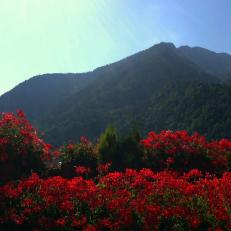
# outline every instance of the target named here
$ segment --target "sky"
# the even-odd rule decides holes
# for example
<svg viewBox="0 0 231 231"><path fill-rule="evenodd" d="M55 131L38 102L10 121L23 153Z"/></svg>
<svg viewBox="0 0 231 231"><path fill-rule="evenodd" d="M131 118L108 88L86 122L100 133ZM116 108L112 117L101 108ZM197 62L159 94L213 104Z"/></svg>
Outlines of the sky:
<svg viewBox="0 0 231 231"><path fill-rule="evenodd" d="M163 41L172 42L177 46L185 45L205 47L214 51L231 53L231 0L225 0L0 0L0 95L9 90L21 82L36 75L47 73L59 73L82 72L90 71L100 66L114 62Z"/></svg>

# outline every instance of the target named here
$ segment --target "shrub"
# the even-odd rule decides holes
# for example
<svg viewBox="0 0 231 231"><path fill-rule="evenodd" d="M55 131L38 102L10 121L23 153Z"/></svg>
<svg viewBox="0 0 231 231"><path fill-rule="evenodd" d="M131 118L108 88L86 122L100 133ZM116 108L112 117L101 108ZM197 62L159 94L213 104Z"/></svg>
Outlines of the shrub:
<svg viewBox="0 0 231 231"><path fill-rule="evenodd" d="M128 134L124 136L119 136L114 128L110 126L105 131L101 136L98 145L99 158L99 162L104 164L107 163L111 163L111 170L123 171L127 168L134 168L138 169L142 167L142 158L143 150L140 144L140 137L139 133L135 130Z"/></svg>
<svg viewBox="0 0 231 231"><path fill-rule="evenodd" d="M60 155L60 160L62 163L61 171L60 173L62 176L70 178L76 176L76 167L78 166L82 166L87 167L91 169L91 176L96 175L97 164L98 158L96 148L94 144L90 142L87 138L81 136L80 143L76 144L70 144L72 143L63 146L59 151Z"/></svg>
<svg viewBox="0 0 231 231"><path fill-rule="evenodd" d="M29 124L23 112L19 111L15 116L13 113L2 113L0 119L0 181L3 182L10 180L19 179L20 177L29 176L32 170L40 174L44 172L46 165L50 158L50 153L51 145L44 143L37 135L37 131Z"/></svg>
<svg viewBox="0 0 231 231"><path fill-rule="evenodd" d="M8 183L0 188L0 230L22 230L123 230L231 230L231 224L230 222L231 216L230 210L231 206L231 173L226 173L220 178L202 175L198 170L194 170L182 176L178 176L168 172L155 173L148 169L143 169L139 171L128 169L124 172L116 172L110 173L100 178L98 182L90 180L85 180L81 177L77 177L72 179L65 179L59 176L43 179L34 173L30 178L22 180L17 183Z"/></svg>
<svg viewBox="0 0 231 231"><path fill-rule="evenodd" d="M117 153L117 149L118 139L119 139L118 134L116 130L113 126L108 126L110 127L107 127L103 134L100 136L98 145L99 159L100 163L102 163L115 162L117 158L116 153Z"/></svg>
<svg viewBox="0 0 231 231"><path fill-rule="evenodd" d="M156 171L166 170L164 169L174 170L182 173L196 168L204 172L208 172L220 175L229 169L229 158L231 155L231 141L225 140L208 142L205 138L197 133L193 135L189 135L186 131L177 131L175 132L167 130L161 132L158 134L154 132L150 132L147 137L141 141L141 142L145 149L143 158L146 166Z"/></svg>

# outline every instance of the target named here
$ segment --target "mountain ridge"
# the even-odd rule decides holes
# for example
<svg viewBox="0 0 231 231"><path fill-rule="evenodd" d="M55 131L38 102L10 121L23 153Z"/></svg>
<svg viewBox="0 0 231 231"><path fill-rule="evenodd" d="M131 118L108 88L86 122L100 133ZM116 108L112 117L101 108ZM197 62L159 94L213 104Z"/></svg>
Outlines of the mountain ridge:
<svg viewBox="0 0 231 231"><path fill-rule="evenodd" d="M176 47L171 43L161 43L116 62L100 67L90 72L85 73L53 74L38 76L26 81L9 92L0 97L0 111L14 111L18 108L23 109L34 124L47 133L46 139L54 143L61 143L71 140L77 140L81 135L85 135L91 138L97 137L105 128L108 124L112 123L116 125L121 132L126 132L133 126L137 124L147 124L142 116L145 112L150 107L152 99L161 91L166 91L165 86L169 84L177 91L173 84L180 81L184 84L179 87L187 89L189 84L193 92L198 88L191 84L192 81L198 84L204 83L208 89L213 89L210 85L218 85L223 83L231 62L231 56L226 56L219 61L215 69L208 71L209 61L204 60L220 60L220 54L201 48L199 53L204 51L203 58L199 57L195 58L198 53L194 48ZM228 91L225 89L225 105L229 103ZM149 123L150 129L157 128L153 123ZM41 81L41 86L37 86L36 79ZM165 100L162 104L168 105L164 97L159 100ZM176 120L175 128L181 122ZM211 113L216 113L210 106ZM203 134L210 134L206 129ZM223 97L220 92L217 97ZM161 118L161 115L156 115L156 118ZM177 119L177 113L173 113ZM203 86L203 91L207 88ZM200 97L205 97L202 93ZM142 126L140 130L145 130ZM209 94L213 96L210 90ZM159 122L153 118L153 121ZM186 110L190 111L190 107Z"/></svg>

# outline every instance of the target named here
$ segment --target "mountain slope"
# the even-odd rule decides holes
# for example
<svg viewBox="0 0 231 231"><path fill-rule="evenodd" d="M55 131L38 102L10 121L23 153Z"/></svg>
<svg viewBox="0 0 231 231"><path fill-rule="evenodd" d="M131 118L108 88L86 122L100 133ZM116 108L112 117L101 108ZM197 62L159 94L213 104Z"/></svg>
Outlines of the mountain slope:
<svg viewBox="0 0 231 231"><path fill-rule="evenodd" d="M176 48L172 43L161 43L115 63L98 68L92 72L81 74L53 74L35 77L21 84L11 91L0 97L0 111L14 111L18 108L22 108L35 125L45 132L47 141L57 145L70 140L76 140L83 135L93 139L99 136L108 124L113 124L117 126L120 132L126 132L132 127L139 127L142 132L153 129L158 130L169 128L174 129L188 129L192 132L196 129L212 138L222 135L227 136L223 128L227 124L227 130L231 128L228 118L229 114L224 117L217 116L220 109L223 115L230 107L229 89L219 83L222 75L229 70L229 62L225 63L223 59L215 70L210 70L209 61L203 62L196 62L195 48ZM223 121L222 129L214 129L213 125L221 123L221 117ZM221 103L222 108L210 106L216 103ZM222 56L211 53L218 59ZM204 124L208 125L208 129L203 129ZM192 92L191 96L184 92ZM200 122L195 122L198 116ZM201 48L199 53L205 51ZM195 113L197 106L199 112ZM204 104L209 106L205 109ZM203 103L198 103L201 99Z"/></svg>
<svg viewBox="0 0 231 231"><path fill-rule="evenodd" d="M183 56L187 58L192 62L199 66L200 67L205 71L211 74L218 76L221 80L225 80L226 79L226 75L231 72L231 55L224 53L217 53L200 47L196 47L192 48L187 46L183 46L178 48L178 49L182 54Z"/></svg>
<svg viewBox="0 0 231 231"><path fill-rule="evenodd" d="M119 62L97 70L97 81L83 89L79 92L72 96L44 119L42 125L43 129L46 129L47 138L53 142L60 142L74 139L78 139L81 135L85 135L91 138L97 137L105 128L108 124L112 123L116 125L121 132L124 132L133 126L136 126L138 116L144 112L149 105L152 95L161 87L170 81L188 81L215 82L216 78L206 73L196 65L179 55L177 49L171 44L167 44L163 43L155 46L143 52L137 54ZM55 135L55 139L51 139Z"/></svg>
<svg viewBox="0 0 231 231"><path fill-rule="evenodd" d="M142 126L145 131L153 130L158 131L165 129L175 130L180 129L180 130L184 129L192 133L197 131L210 139L227 138L231 139L231 135L230 131L231 125L231 112L230 108L231 102L231 86L221 84L194 82L175 82L166 85L155 94L152 99L149 107L144 115L138 120L143 122Z"/></svg>
<svg viewBox="0 0 231 231"><path fill-rule="evenodd" d="M85 78L85 74L44 74L46 75L37 76L30 79L22 83L17 86L12 90L6 93L0 97L0 111L12 111L14 112L18 109L23 109L29 118L32 120L36 119L50 111L67 97L85 87L93 79Z"/></svg>

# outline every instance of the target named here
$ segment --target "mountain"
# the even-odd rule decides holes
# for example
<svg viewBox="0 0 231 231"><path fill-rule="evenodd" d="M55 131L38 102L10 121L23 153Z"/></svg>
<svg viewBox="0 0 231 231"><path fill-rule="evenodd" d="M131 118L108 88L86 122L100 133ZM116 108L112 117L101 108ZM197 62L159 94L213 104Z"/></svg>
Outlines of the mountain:
<svg viewBox="0 0 231 231"><path fill-rule="evenodd" d="M10 91L6 93L0 97L0 111L12 111L14 112L18 109L23 109L29 118L32 120L36 119L54 109L59 103L64 101L67 97L74 93L79 91L92 81L93 79L85 77L87 73L85 74L46 74L34 77L30 79L23 82Z"/></svg>
<svg viewBox="0 0 231 231"><path fill-rule="evenodd" d="M231 72L226 75L225 83L230 85L231 83Z"/></svg>
<svg viewBox="0 0 231 231"><path fill-rule="evenodd" d="M0 97L0 111L14 111L18 108L22 108L33 122L41 129L45 131L46 139L52 143L57 145L70 140L76 141L80 136L84 135L94 139L103 131L108 124L114 124L121 133L126 132L133 127L137 127L143 132L154 129L159 130L164 128L177 129L188 129L192 132L197 130L212 138L219 136L229 137L223 128L214 130L213 126L220 126L221 118L229 131L231 125L226 121L229 115L230 99L230 87L220 83L224 76L229 70L229 62L230 56L225 54L219 54L200 48L200 52L195 52L198 48L181 47L177 49L172 43L160 43L146 50L128 57L115 63L98 68L92 72L80 74L53 74L35 77L21 84L9 92ZM215 56L219 63L213 71L208 64L210 59L215 61ZM224 117L219 117L219 109L226 113ZM223 107L215 107L213 103L220 103ZM201 51L206 58L202 59ZM200 57L202 61L197 61Z"/></svg>
<svg viewBox="0 0 231 231"><path fill-rule="evenodd" d="M224 53L217 53L200 47L196 47L192 48L188 46L183 46L178 48L179 51L181 51L183 56L188 58L191 61L200 67L205 71L211 74L218 76L221 80L225 80L227 77L227 75L231 73L231 55Z"/></svg>
<svg viewBox="0 0 231 231"><path fill-rule="evenodd" d="M194 82L181 82L183 81L167 84L154 95L146 112L139 120L139 121L143 122L142 127L147 133L150 129L157 131L165 129L175 130L179 129L182 130L186 130L191 133L196 131L204 135L208 138L211 139L231 138L230 130L231 126L231 112L230 108L231 102L231 86L221 84Z"/></svg>

